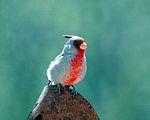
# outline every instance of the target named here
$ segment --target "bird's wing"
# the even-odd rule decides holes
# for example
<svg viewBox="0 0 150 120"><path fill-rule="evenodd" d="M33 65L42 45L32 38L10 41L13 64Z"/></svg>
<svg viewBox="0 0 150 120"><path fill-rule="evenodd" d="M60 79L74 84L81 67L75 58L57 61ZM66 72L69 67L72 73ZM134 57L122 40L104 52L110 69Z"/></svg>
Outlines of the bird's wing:
<svg viewBox="0 0 150 120"><path fill-rule="evenodd" d="M47 71L47 75L49 80L52 82L56 83L60 83L61 78L65 75L67 70L69 69L70 58L71 57L67 55L63 55L61 54L57 56L54 61L52 61Z"/></svg>

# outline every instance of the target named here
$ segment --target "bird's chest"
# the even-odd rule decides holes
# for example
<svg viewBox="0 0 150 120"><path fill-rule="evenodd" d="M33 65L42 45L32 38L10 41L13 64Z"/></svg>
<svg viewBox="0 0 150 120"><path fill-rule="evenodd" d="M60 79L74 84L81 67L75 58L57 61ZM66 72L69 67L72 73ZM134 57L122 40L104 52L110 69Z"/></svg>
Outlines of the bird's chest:
<svg viewBox="0 0 150 120"><path fill-rule="evenodd" d="M72 57L70 57L70 61L69 66L70 66L66 73L63 77L63 83L67 85L73 84L77 80L79 79L82 72L82 67L84 62L83 55L79 55L81 54L77 55Z"/></svg>

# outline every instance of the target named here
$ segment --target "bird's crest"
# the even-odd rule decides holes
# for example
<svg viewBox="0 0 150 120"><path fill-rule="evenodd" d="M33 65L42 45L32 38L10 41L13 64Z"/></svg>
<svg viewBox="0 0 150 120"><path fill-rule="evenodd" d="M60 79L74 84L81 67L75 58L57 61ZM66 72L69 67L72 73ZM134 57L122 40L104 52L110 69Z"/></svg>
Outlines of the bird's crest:
<svg viewBox="0 0 150 120"><path fill-rule="evenodd" d="M75 35L63 35L64 38L71 38Z"/></svg>

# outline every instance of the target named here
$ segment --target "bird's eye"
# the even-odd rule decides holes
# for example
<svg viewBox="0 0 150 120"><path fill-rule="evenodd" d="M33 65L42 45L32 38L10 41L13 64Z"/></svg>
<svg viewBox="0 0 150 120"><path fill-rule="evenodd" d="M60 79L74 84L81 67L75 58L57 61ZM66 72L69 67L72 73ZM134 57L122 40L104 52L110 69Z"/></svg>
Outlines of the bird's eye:
<svg viewBox="0 0 150 120"><path fill-rule="evenodd" d="M78 41L74 40L76 41L73 42L74 46L78 46Z"/></svg>

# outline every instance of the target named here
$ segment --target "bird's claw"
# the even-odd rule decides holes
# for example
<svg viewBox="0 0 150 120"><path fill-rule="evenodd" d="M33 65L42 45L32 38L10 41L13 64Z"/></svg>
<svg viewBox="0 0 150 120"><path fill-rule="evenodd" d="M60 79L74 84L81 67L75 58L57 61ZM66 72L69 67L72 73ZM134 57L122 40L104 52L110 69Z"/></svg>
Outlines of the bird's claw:
<svg viewBox="0 0 150 120"><path fill-rule="evenodd" d="M71 92L72 96L72 100L73 99L75 98L77 94L76 90L72 90Z"/></svg>
<svg viewBox="0 0 150 120"><path fill-rule="evenodd" d="M54 92L58 92L59 95L61 95L64 90L61 84L57 84L56 87L56 91Z"/></svg>
<svg viewBox="0 0 150 120"><path fill-rule="evenodd" d="M71 85L65 85L65 86L69 91L70 86Z"/></svg>
<svg viewBox="0 0 150 120"><path fill-rule="evenodd" d="M74 99L76 97L77 93L77 91L76 91L74 86L72 85L71 85L73 89L72 90L70 93L72 94L72 99Z"/></svg>
<svg viewBox="0 0 150 120"><path fill-rule="evenodd" d="M77 91L76 91L74 86L72 85L67 85L64 87L67 87L69 89L69 87L72 86L73 89L70 89L71 91L70 92L72 95L72 99L74 99L76 97L77 93Z"/></svg>

